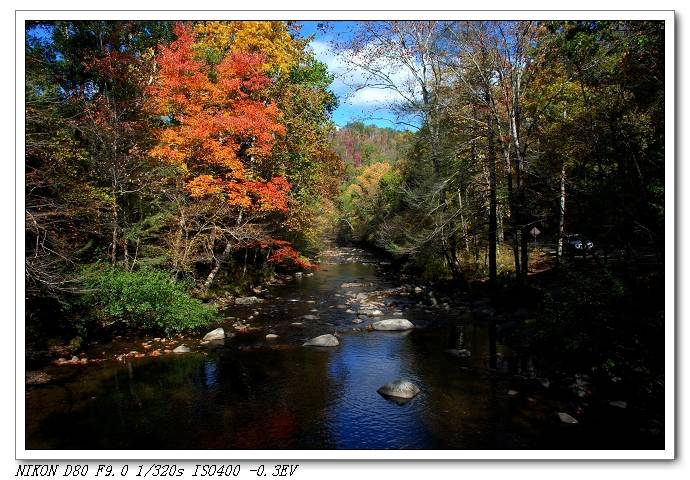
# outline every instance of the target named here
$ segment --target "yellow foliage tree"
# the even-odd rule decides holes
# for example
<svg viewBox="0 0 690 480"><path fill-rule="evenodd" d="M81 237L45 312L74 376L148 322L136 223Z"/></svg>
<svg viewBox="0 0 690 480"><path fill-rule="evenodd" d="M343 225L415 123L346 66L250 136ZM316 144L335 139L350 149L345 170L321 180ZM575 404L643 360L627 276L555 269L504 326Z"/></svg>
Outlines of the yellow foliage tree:
<svg viewBox="0 0 690 480"><path fill-rule="evenodd" d="M265 56L265 70L272 73L285 74L298 62L305 42L293 39L290 33L288 23L281 21L207 21L196 24L195 29L198 36L197 45L204 48L223 54L230 50L256 53L260 53Z"/></svg>

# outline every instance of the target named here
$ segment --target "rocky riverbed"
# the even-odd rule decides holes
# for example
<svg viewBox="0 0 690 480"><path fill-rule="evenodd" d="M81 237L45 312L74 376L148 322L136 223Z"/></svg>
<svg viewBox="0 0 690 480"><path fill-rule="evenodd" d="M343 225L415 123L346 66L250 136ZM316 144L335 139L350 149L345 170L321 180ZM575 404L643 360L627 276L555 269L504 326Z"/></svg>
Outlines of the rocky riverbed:
<svg viewBox="0 0 690 480"><path fill-rule="evenodd" d="M432 284L423 284L392 269L388 262L358 248L339 248L324 252L319 271L281 277L243 297L223 296L224 321L196 334L167 337L117 338L107 344L92 345L72 356L59 356L51 367L27 373L27 445L31 448L217 448L627 448L652 445L658 436L643 434L634 423L635 407L622 399L593 399L586 377L578 378L572 389L539 375L530 359L520 357L503 345L498 344L498 370L489 372L487 318L502 316L484 299L463 294L446 295ZM402 401L389 393L400 390L409 396Z"/></svg>

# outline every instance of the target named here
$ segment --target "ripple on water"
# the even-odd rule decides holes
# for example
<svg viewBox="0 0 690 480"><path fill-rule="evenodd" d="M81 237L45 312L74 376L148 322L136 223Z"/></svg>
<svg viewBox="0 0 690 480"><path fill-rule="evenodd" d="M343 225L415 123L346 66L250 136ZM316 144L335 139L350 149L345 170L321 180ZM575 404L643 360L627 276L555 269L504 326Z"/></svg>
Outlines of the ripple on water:
<svg viewBox="0 0 690 480"><path fill-rule="evenodd" d="M487 343L486 327L474 325L451 328L421 328L406 332L365 332L342 334L340 346L329 349L300 348L304 339L349 326L354 316L331 306L343 303L344 283L374 283L371 289L381 290L395 286L395 276L385 277L372 266L360 262L376 260L356 249L343 249L332 265L324 264L316 274L289 285L272 287L253 324L265 329L226 342L226 346L205 355L192 354L89 367L61 367L62 376L45 385L35 385L26 393L27 448L113 449L118 448L238 449L321 448L360 449L404 448L553 448L560 431L549 431L546 407L508 396L506 383L482 373ZM376 391L385 383L402 378L414 382L422 392L403 405L383 397ZM429 325L438 312L427 313L411 307L404 315L417 326ZM472 358L463 360L444 353L449 348L469 348ZM305 320L300 329L289 325L299 316L317 313L320 320ZM247 318L257 307L234 308L233 317ZM280 336L269 348L264 336L269 327ZM253 348L237 349L243 340ZM575 429L565 433L572 440Z"/></svg>
<svg viewBox="0 0 690 480"><path fill-rule="evenodd" d="M329 362L328 373L332 383L332 400L328 406L327 426L338 448L419 448L429 445L431 437L423 420L423 416L426 409L426 384L415 372L414 365L417 361L406 340L408 336L399 332L374 332L349 337L338 351L333 353ZM410 401L400 404L379 395L377 391L380 386L399 378L404 378L418 385L423 392Z"/></svg>

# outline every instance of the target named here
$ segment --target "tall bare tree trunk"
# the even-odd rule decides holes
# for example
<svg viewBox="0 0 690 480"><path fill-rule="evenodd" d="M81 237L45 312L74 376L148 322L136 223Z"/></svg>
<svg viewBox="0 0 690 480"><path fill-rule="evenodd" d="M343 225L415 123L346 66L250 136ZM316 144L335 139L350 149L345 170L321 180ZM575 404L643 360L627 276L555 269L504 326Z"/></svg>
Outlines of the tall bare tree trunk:
<svg viewBox="0 0 690 480"><path fill-rule="evenodd" d="M488 246L489 280L492 288L495 288L497 277L497 221L496 162L496 155L494 141L494 130L493 119L491 115L488 116L487 147L487 155L489 171L489 184L490 202L489 215Z"/></svg>
<svg viewBox="0 0 690 480"><path fill-rule="evenodd" d="M122 241L123 245L123 250L124 266L125 270L129 270L129 258L128 243L126 237L123 237Z"/></svg>
<svg viewBox="0 0 690 480"><path fill-rule="evenodd" d="M203 291L206 292L209 290L217 274L221 267L222 262L224 262L228 257L231 251L232 246L229 241L220 257L215 259L215 263L214 267L209 274L203 286Z"/></svg>
<svg viewBox="0 0 690 480"><path fill-rule="evenodd" d="M565 212L565 184L566 176L565 161L563 161L561 170L560 179L559 211L558 222L558 232L557 255L557 265L561 264L563 253L563 238L564 234Z"/></svg>
<svg viewBox="0 0 690 480"><path fill-rule="evenodd" d="M513 172L509 148L504 147L504 155L506 163L507 189L507 193L509 209L509 224L512 238L511 243L513 251L516 278L519 278L521 274L521 267L519 249L518 209L516 205L515 193L513 186Z"/></svg>
<svg viewBox="0 0 690 480"><path fill-rule="evenodd" d="M496 155L494 141L494 127L492 115L490 113L488 117L487 146L487 155L489 171L490 200L488 237L489 275L490 288L493 296L496 290L497 276L497 224L496 171ZM492 317L489 323L489 367L495 370L497 365L496 330L496 320Z"/></svg>
<svg viewBox="0 0 690 480"><path fill-rule="evenodd" d="M111 259L111 264L115 266L116 260L117 249L118 237L118 212L117 203L114 199L116 199L113 192L113 204L112 210L113 220L112 242Z"/></svg>
<svg viewBox="0 0 690 480"><path fill-rule="evenodd" d="M517 223L517 228L520 232L520 238L519 242L520 248L520 258L521 268L518 280L518 284L525 284L527 280L528 270L528 244L529 234L528 230L529 226L526 222L527 215L525 213L526 205L526 201L524 177L524 161L518 140L514 140L516 149L515 164L515 169L517 188L517 209L518 214Z"/></svg>
<svg viewBox="0 0 690 480"><path fill-rule="evenodd" d="M468 236L468 232L464 214L463 212L463 208L462 193L460 188L458 191L458 201L460 213L460 217L463 237L465 248L468 255L470 255L470 248Z"/></svg>

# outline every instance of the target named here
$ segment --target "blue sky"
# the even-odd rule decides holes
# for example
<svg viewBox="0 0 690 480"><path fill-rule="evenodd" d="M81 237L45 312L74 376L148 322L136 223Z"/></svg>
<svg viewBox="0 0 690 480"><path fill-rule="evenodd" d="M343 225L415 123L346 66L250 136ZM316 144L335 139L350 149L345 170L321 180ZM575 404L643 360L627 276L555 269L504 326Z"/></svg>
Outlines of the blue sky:
<svg viewBox="0 0 690 480"><path fill-rule="evenodd" d="M316 58L328 65L329 69L336 77L331 89L338 97L340 101L339 108L333 113L333 121L340 127L354 121L359 121L368 124L399 129L408 129L410 128L397 122L396 116L389 107L390 103L395 100L395 95L390 91L367 87L357 89L353 86L363 82L362 74L348 67L343 60L342 55L337 54L333 49L334 41L345 42L352 38L352 33L357 27L358 22L348 21L328 21L326 30L318 28L319 24L324 22L310 21L301 23L300 36L305 37L315 35L310 45L315 54Z"/></svg>

